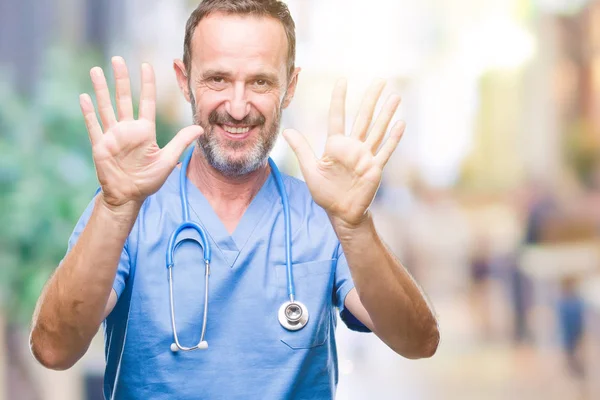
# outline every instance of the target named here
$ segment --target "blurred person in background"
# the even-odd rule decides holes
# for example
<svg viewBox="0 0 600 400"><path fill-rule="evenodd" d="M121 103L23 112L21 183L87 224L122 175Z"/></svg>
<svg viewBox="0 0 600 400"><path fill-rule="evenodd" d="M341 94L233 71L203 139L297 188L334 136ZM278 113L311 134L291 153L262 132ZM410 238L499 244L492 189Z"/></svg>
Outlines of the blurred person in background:
<svg viewBox="0 0 600 400"><path fill-rule="evenodd" d="M470 293L471 299L470 303L473 309L474 313L475 322L478 332L483 339L490 339L492 333L490 309L490 303L489 295L491 282L490 281L492 256L490 246L490 239L483 235L475 239L476 243L473 247L470 265L471 278Z"/></svg>
<svg viewBox="0 0 600 400"><path fill-rule="evenodd" d="M583 301L577 292L577 279L573 276L568 276L563 279L561 283L561 294L557 306L558 319L563 348L569 370L574 376L583 377L585 370L580 348L581 346L584 329L584 306Z"/></svg>
<svg viewBox="0 0 600 400"><path fill-rule="evenodd" d="M374 110L385 84L378 79L367 92L349 136L344 135L346 83L340 80L333 91L325 153L316 159L305 138L298 131L286 130L283 135L297 155L306 183L283 175L281 189L268 156L278 135L281 112L293 99L300 69L294 66L295 46L294 23L285 4L275 0L206 0L192 13L186 26L183 60L173 62L178 83L193 112L194 125L182 129L163 150L156 145L154 121L156 100L153 68L143 64L139 118L134 120L128 70L122 57L113 57L117 110L115 114L103 70L91 69L100 123L89 95L81 95L80 103L91 142L100 189L83 214L70 239L67 254L43 290L34 313L30 341L32 353L46 367L59 370L70 368L82 357L102 323L105 335L106 366L104 392L105 398L334 398L338 375L335 336L335 306L350 329L373 332L394 351L407 358L431 357L438 347L439 333L436 319L421 289L384 243L376 230L369 207L379 187L384 167L399 142L405 127L401 122L392 126L388 139L383 139L401 99L396 95L389 96L380 114L373 120ZM210 302L202 304L203 288L210 271L204 270L196 233L184 232L178 243L176 277L173 284L178 300L174 306L164 259L170 234L183 222L181 213L188 205L213 249ZM292 243L293 271L298 303L290 292L290 304L298 305L294 312L304 313L299 301L305 302L311 314L298 331L277 323L279 307L291 285L284 267L287 257L284 244ZM184 351L176 336L174 309L178 310L181 343L195 342L202 330L197 352ZM289 194L292 237L288 239L284 231L283 192ZM181 166L177 161L190 143L197 144ZM189 204L181 192L189 186Z"/></svg>
<svg viewBox="0 0 600 400"><path fill-rule="evenodd" d="M545 184L541 182L532 182L523 202L525 231L521 245L520 253L524 251L525 247L540 244L544 238L545 227L557 209L558 205L549 187ZM518 261L519 255L515 256L515 262L510 264L510 272L511 294L514 318L513 321L513 338L516 343L523 343L531 340L531 334L527 320L527 316L531 300L529 294L532 291L530 285L521 269Z"/></svg>

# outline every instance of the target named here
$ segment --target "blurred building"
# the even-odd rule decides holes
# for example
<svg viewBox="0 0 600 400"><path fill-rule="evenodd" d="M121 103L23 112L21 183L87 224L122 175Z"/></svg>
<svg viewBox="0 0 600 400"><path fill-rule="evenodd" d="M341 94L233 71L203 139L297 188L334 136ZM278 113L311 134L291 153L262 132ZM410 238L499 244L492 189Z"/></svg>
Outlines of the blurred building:
<svg viewBox="0 0 600 400"><path fill-rule="evenodd" d="M48 48L58 44L76 49L88 46L92 46L107 55L113 43L121 40L128 18L125 8L127 2L112 0L101 1L93 0L27 0L20 1L0 0L0 65L9 70L19 89L26 93L32 93L41 75Z"/></svg>

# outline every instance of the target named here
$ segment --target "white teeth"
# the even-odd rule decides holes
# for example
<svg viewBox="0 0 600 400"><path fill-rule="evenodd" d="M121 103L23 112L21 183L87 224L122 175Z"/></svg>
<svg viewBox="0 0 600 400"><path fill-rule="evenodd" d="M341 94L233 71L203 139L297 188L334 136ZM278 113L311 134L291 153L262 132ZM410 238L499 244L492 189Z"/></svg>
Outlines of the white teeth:
<svg viewBox="0 0 600 400"><path fill-rule="evenodd" d="M241 128L241 127L236 128L236 127L223 126L223 128L226 132L230 133L237 134L247 133L250 129L250 127L245 127Z"/></svg>

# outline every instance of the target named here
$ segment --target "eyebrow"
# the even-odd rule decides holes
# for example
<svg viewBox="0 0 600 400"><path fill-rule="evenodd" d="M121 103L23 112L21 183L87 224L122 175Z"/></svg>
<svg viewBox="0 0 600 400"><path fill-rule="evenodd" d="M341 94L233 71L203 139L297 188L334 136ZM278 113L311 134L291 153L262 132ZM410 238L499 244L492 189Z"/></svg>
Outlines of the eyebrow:
<svg viewBox="0 0 600 400"><path fill-rule="evenodd" d="M265 72L261 72L249 75L249 80L266 80L270 82L275 85L279 85L279 79L277 75L273 73ZM234 75L230 71L214 69L208 69L200 74L202 79L205 79L210 77L219 76L227 78L230 78Z"/></svg>
<svg viewBox="0 0 600 400"><path fill-rule="evenodd" d="M231 77L232 73L228 71L222 70L212 69L208 69L200 74L202 78L217 76L227 77Z"/></svg>

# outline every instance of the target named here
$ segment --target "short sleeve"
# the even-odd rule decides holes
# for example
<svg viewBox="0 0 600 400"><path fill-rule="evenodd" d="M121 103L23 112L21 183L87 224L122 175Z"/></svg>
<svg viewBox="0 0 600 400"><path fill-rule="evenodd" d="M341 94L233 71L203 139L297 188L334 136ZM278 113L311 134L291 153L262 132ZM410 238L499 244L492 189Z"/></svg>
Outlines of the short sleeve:
<svg viewBox="0 0 600 400"><path fill-rule="evenodd" d="M113 283L113 288L119 298L124 289L129 274L130 266L130 260L127 248L127 240L122 251L115 279ZM68 241L68 246L66 254L68 254L74 246L83 231L89 220L96 202L96 197L94 197L82 214L77 223Z"/></svg>
<svg viewBox="0 0 600 400"><path fill-rule="evenodd" d="M339 310L341 319L349 329L361 332L371 332L368 328L349 311L345 306L345 299L348 294L354 287L354 285L346 258L340 246L339 247L339 255L337 259L335 277L335 304Z"/></svg>

